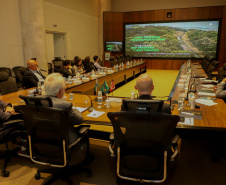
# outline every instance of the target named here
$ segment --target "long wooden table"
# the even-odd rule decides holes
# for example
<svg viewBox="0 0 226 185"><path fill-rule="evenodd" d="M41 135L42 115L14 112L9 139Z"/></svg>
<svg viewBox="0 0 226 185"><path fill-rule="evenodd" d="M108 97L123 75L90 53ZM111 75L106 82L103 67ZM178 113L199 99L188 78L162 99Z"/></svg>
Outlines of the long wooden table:
<svg viewBox="0 0 226 185"><path fill-rule="evenodd" d="M208 131L206 133L207 135L214 131L226 133L226 105L222 99L216 99L217 105L210 106L200 105L200 109L196 109L202 111L202 120L194 119L194 126L180 125L178 123L176 131L181 135L186 135L193 134L197 131L197 135L204 131ZM111 102L111 107L107 109L104 101L102 105L100 105L97 102L93 101L93 104L97 111L103 111L106 113L101 116L97 118L93 118L86 116L90 113L88 110L82 113L83 117L84 117L85 123L90 124L103 125L110 126L111 123L107 116L107 112L111 112L120 111L121 107L121 103ZM1 99L6 102L9 102L16 105L18 104L22 104L20 99L18 97L19 94L27 95L27 90L23 90L17 92L2 96L0 96L0 100ZM86 106L82 97L87 95L75 94L73 102L75 106L82 107ZM194 71L193 75L203 73L203 69L197 69L201 67L198 65L193 65L193 71ZM180 92L182 90L177 87L176 88L172 98L174 100L178 100L178 95ZM83 85L72 87L81 90L88 88L86 84L81 84ZM116 76L124 75L126 71L131 72L131 70L127 69L129 70L120 71L119 74L113 74ZM179 111L177 109L177 104L171 114L179 115ZM102 77L102 81L106 78L111 80L111 75L108 77ZM97 97L95 96L91 96L93 100ZM89 87L94 82L90 81ZM198 88L202 88L200 83ZM66 94L68 100L69 99L68 94ZM184 73L181 71L180 76ZM170 103L167 100L166 103Z"/></svg>
<svg viewBox="0 0 226 185"><path fill-rule="evenodd" d="M130 79L134 79L135 77L139 76L139 74L146 72L146 70L147 62L146 62L141 63L141 64L127 68L122 69L124 70L119 70L116 72L110 74L104 75L98 75L98 81L101 86L104 82L104 80L106 81L109 86L113 78L115 85L116 85L120 83L127 83ZM94 94L94 87L96 82L96 78L88 77L91 80L86 82L84 81L83 80L82 84L76 83L71 85L67 84L66 93L70 93L73 91L82 91L92 95Z"/></svg>

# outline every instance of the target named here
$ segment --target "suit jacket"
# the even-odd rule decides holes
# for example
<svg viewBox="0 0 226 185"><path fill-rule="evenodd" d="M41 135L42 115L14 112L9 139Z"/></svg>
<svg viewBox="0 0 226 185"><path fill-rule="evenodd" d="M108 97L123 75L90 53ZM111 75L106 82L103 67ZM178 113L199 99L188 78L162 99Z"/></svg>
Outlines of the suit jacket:
<svg viewBox="0 0 226 185"><path fill-rule="evenodd" d="M226 90L224 90L225 87L225 83L223 82L217 84L216 98L220 98L224 100L225 102L226 100Z"/></svg>
<svg viewBox="0 0 226 185"><path fill-rule="evenodd" d="M161 113L166 113L171 114L171 109L169 104L164 103L162 107ZM137 98L139 99L151 99L152 101L152 97L149 95L142 95ZM121 110L124 110L125 109L123 104L122 103Z"/></svg>
<svg viewBox="0 0 226 185"><path fill-rule="evenodd" d="M33 72L27 68L24 72L23 77L24 84L26 88L36 87L38 82L39 82L39 80ZM39 71L38 73L43 77L41 78L45 79L45 78Z"/></svg>
<svg viewBox="0 0 226 185"><path fill-rule="evenodd" d="M78 132L74 126L75 125L79 125L83 123L83 118L80 112L76 109L73 110L72 107L73 107L72 103L67 101L63 99L60 99L56 97L51 96L52 101L54 109L55 108L57 108L62 109L67 111L69 115L69 121L68 123L64 123L69 125L69 140L70 144L74 142L78 137L79 133Z"/></svg>
<svg viewBox="0 0 226 185"><path fill-rule="evenodd" d="M73 76L76 75L72 73L68 70L70 69L68 69L63 66L62 66L59 71L63 76L64 77L68 78L68 76Z"/></svg>
<svg viewBox="0 0 226 185"><path fill-rule="evenodd" d="M12 113L6 112L5 111L5 110L7 106L11 106L12 105L1 100L0 101L0 123L2 123L6 121L10 118L11 114Z"/></svg>

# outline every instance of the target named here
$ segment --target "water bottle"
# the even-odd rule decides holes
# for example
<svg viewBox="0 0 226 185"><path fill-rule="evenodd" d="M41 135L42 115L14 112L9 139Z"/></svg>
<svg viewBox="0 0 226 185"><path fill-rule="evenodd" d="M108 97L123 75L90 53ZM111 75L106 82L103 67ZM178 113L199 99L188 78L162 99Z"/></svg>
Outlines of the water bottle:
<svg viewBox="0 0 226 185"><path fill-rule="evenodd" d="M134 99L135 98L135 94L133 90L131 93L131 99Z"/></svg>

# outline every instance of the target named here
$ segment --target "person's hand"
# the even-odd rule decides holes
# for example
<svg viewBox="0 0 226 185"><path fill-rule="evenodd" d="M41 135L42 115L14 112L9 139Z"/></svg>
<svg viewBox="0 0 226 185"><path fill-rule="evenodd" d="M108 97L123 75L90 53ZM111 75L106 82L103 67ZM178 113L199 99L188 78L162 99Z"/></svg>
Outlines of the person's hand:
<svg viewBox="0 0 226 185"><path fill-rule="evenodd" d="M222 82L226 82L226 78L225 77L222 81Z"/></svg>
<svg viewBox="0 0 226 185"><path fill-rule="evenodd" d="M15 110L11 107L6 107L6 111L4 112L10 112L12 116L13 115L15 114Z"/></svg>

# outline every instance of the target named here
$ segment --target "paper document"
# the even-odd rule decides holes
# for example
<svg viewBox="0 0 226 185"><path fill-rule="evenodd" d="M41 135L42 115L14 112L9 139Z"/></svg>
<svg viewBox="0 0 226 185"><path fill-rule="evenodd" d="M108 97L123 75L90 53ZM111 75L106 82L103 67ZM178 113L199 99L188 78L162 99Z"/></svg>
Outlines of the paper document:
<svg viewBox="0 0 226 185"><path fill-rule="evenodd" d="M94 111L96 110L92 111L89 115L88 113L87 117L92 117L96 118L104 114L106 112L100 111Z"/></svg>
<svg viewBox="0 0 226 185"><path fill-rule="evenodd" d="M209 106L215 105L218 104L212 101L214 100L201 99L196 99L195 102L198 103Z"/></svg>
<svg viewBox="0 0 226 185"><path fill-rule="evenodd" d="M178 122L179 124L190 125L194 125L194 118L188 118L186 116L184 122Z"/></svg>
<svg viewBox="0 0 226 185"><path fill-rule="evenodd" d="M215 96L215 93L210 93L202 92L198 92L198 95L202 95L211 96Z"/></svg>
<svg viewBox="0 0 226 185"><path fill-rule="evenodd" d="M108 99L112 102L116 102L121 103L122 102L122 98L110 98Z"/></svg>
<svg viewBox="0 0 226 185"><path fill-rule="evenodd" d="M211 84L209 85L202 85L202 87L211 88L213 88L215 86Z"/></svg>
<svg viewBox="0 0 226 185"><path fill-rule="evenodd" d="M73 107L73 109L77 109L80 113L85 112L83 111L87 110L87 108L79 107Z"/></svg>

